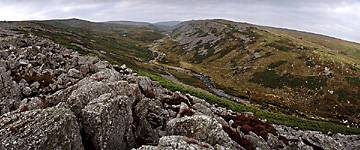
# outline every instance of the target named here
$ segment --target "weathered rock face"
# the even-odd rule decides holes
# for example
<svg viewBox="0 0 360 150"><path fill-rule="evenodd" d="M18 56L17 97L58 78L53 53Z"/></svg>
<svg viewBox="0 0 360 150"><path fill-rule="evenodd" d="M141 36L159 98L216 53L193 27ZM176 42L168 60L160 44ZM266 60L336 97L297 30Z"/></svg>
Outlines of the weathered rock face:
<svg viewBox="0 0 360 150"><path fill-rule="evenodd" d="M155 94L151 80L145 77L139 77L138 79L138 83L140 87L140 88L146 97L150 98L154 98L155 96Z"/></svg>
<svg viewBox="0 0 360 150"><path fill-rule="evenodd" d="M98 59L84 57L80 57L74 52L64 48L57 44L53 43L48 40L21 34L17 34L6 30L0 30L2 37L0 40L0 44L2 48L0 52L0 86L1 90L0 92L1 96L0 103L2 107L1 114L18 109L20 104L19 101L25 98L37 96L41 97L48 94L68 87L76 83L85 76L88 76L97 71L97 67L94 65L100 60ZM79 71L85 63L89 66L93 65L93 67L84 72ZM7 99L13 99L14 103L10 100Z"/></svg>
<svg viewBox="0 0 360 150"><path fill-rule="evenodd" d="M145 98L138 102L134 108L134 117L135 121L134 124L136 127L136 131L137 143L140 144L157 144L157 143L159 139L165 131L164 131L167 120L170 118L169 113L168 111L163 108L162 104L159 100L155 99L151 99Z"/></svg>
<svg viewBox="0 0 360 150"><path fill-rule="evenodd" d="M124 65L120 67L115 67L94 57L80 56L77 53L41 38L19 34L0 29L0 141L0 150L5 149L88 149L105 150L138 148L139 149L244 149L359 149L360 135L347 136L338 134L330 136L311 131L301 131L282 126L271 125L258 119L250 113L236 113L229 110L212 105L201 99L178 92L172 92L163 88L148 78L136 76L131 70Z"/></svg>
<svg viewBox="0 0 360 150"><path fill-rule="evenodd" d="M212 145L214 145L218 144L231 149L239 149L242 147L239 145L230 139L231 138L222 130L222 126L216 120L216 119L208 116L202 115L195 115L193 116L187 116L180 118L175 118L171 120L167 123L167 134L172 135L180 135L193 138L200 141L208 143Z"/></svg>
<svg viewBox="0 0 360 150"><path fill-rule="evenodd" d="M126 96L120 96L114 97L109 93L102 95L96 99L91 101L82 111L81 117L83 118L83 124L84 132L89 139L91 145L86 145L88 148L103 149L125 149L129 147L133 147L134 139L132 128L133 121L131 108L133 101L132 99Z"/></svg>
<svg viewBox="0 0 360 150"><path fill-rule="evenodd" d="M73 113L69 109L53 107L47 109L30 111L20 112L14 112L8 113L0 117L0 149L15 149L19 150L36 149L72 149L79 150L84 149L81 139L79 126Z"/></svg>
<svg viewBox="0 0 360 150"><path fill-rule="evenodd" d="M17 84L17 83L13 81L11 75L10 77L11 72L6 70L6 69L3 65L2 67L0 62L0 95L2 95L2 97L0 99L0 104L1 108L0 110L0 114L3 114L10 111L15 107L20 104L19 103L21 92L20 88ZM29 93L27 92L26 92L24 93Z"/></svg>
<svg viewBox="0 0 360 150"><path fill-rule="evenodd" d="M291 145L295 146L306 145L306 147L309 147L313 149L337 149L342 150L355 149L359 149L360 147L360 135L345 136L340 134L330 135L326 135L316 131L308 131L296 130L292 128L280 125L274 125L274 126L277 130L279 134L287 138L290 144Z"/></svg>
<svg viewBox="0 0 360 150"><path fill-rule="evenodd" d="M206 143L202 142L200 142L197 140L190 138L182 136L164 136L159 140L159 144L156 146L143 146L137 149L140 150L175 150L173 149L180 150L194 150L198 149L205 150L212 150L215 148L210 145Z"/></svg>

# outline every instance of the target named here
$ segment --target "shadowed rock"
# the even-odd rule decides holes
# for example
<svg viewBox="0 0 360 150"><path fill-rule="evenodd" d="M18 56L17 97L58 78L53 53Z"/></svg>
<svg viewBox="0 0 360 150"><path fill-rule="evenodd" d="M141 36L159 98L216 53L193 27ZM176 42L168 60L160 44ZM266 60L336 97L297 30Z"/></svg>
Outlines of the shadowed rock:
<svg viewBox="0 0 360 150"><path fill-rule="evenodd" d="M99 98L93 100L83 109L81 114L84 131L88 139L83 140L90 140L91 146L96 149L125 149L129 147L133 147L134 141L134 137L131 124L132 125L133 121L131 108L133 101L133 99L126 96L118 96L114 97L109 93L101 95ZM90 147L90 145L87 146Z"/></svg>

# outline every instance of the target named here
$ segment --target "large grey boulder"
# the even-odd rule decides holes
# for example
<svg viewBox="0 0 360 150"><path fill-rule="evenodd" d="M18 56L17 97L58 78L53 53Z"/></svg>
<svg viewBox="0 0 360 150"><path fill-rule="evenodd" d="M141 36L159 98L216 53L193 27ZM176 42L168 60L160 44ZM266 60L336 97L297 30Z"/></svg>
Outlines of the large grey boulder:
<svg viewBox="0 0 360 150"><path fill-rule="evenodd" d="M249 140L253 145L253 147L260 149L271 149L269 145L267 143L261 136L257 136L255 133L251 132L250 133L249 135L244 135L245 139Z"/></svg>
<svg viewBox="0 0 360 150"><path fill-rule="evenodd" d="M0 115L1 115L10 111L11 111L11 108L17 108L18 102L21 98L21 91L20 87L16 82L12 80L11 73L10 71L5 69L5 67L1 67L0 65Z"/></svg>
<svg viewBox="0 0 360 150"><path fill-rule="evenodd" d="M9 149L19 150L38 149L69 149L80 150L84 149L82 144L79 127L75 117L69 109L53 107L54 108L21 112L13 112L2 115L0 119L0 149L4 150Z"/></svg>
<svg viewBox="0 0 360 150"><path fill-rule="evenodd" d="M320 132L315 133L313 132L309 132L302 136L303 138L302 140L308 145L309 145L317 149L321 149L328 150L335 149L339 150L341 149L345 149L340 143L336 141L331 137L327 135L319 133Z"/></svg>
<svg viewBox="0 0 360 150"><path fill-rule="evenodd" d="M213 150L214 148L214 147L206 143L195 140L195 139L182 136L164 136L159 140L159 144L156 146L150 146L146 145L142 146L136 150Z"/></svg>
<svg viewBox="0 0 360 150"><path fill-rule="evenodd" d="M85 141L85 148L90 149L128 149L135 146L135 142L133 116L132 109L135 101L140 101L143 97L137 84L133 84L123 80L121 74L112 69L105 69L81 80L77 83L63 90L61 90L47 97L48 102L53 105L62 102L69 106L77 117L83 130L83 141Z"/></svg>
<svg viewBox="0 0 360 150"><path fill-rule="evenodd" d="M127 149L134 146L135 142L132 127L133 120L132 115L132 105L134 101L133 99L126 96L114 96L110 93L102 95L96 99L92 100L82 111L81 117L85 135L84 138L89 138L84 140L89 140L89 144L87 148L102 150Z"/></svg>
<svg viewBox="0 0 360 150"><path fill-rule="evenodd" d="M280 125L273 125L276 129L278 134L286 138L290 141L289 147L294 147L306 149L312 148L315 149L321 149L328 150L335 149L340 150L351 149L355 149L360 147L360 145L358 144L360 140L360 136L348 136L335 135L333 136L327 135L317 131L308 131L296 130L290 127L288 127ZM356 138L351 138L351 137L355 137ZM346 142L343 141L346 139ZM345 138L348 137L348 139Z"/></svg>
<svg viewBox="0 0 360 150"><path fill-rule="evenodd" d="M197 140L208 143L213 146L217 144L221 145L230 149L242 149L242 147L233 141L228 135L222 128L221 124L219 124L215 118L209 116L201 115L195 115L193 116L187 116L180 118L175 118L171 120L167 123L167 127L166 127L168 136L169 135L180 135L196 139Z"/></svg>
<svg viewBox="0 0 360 150"><path fill-rule="evenodd" d="M158 141L161 136L161 134L165 128L166 124L166 123L169 119L170 116L168 111L164 110L160 101L156 99L143 98L143 99L138 102L134 107L134 117L137 121L133 123L136 127L136 138L138 142L138 144L150 144L152 145L157 144Z"/></svg>
<svg viewBox="0 0 360 150"><path fill-rule="evenodd" d="M80 71L76 69L72 68L68 70L68 74L70 77L77 78L82 78L82 75Z"/></svg>
<svg viewBox="0 0 360 150"><path fill-rule="evenodd" d="M152 81L149 78L145 77L140 77L136 78L139 80L137 82L142 92L146 97L150 98L154 98L155 96L155 94Z"/></svg>
<svg viewBox="0 0 360 150"><path fill-rule="evenodd" d="M344 148L345 149L352 150L356 150L360 149L360 135L347 135L339 134L340 133L333 135L332 138L341 144Z"/></svg>
<svg viewBox="0 0 360 150"><path fill-rule="evenodd" d="M126 81L122 80L122 76L116 71L112 69L105 69L92 75L81 80L77 83L63 90L60 90L53 94L46 97L46 99L51 105L55 105L61 102L66 102L71 108L77 116L79 114L81 109L85 107L90 101L96 99L101 95L107 93L111 93L114 95L123 95L131 97L135 97L136 99L140 99L141 95L139 87Z"/></svg>

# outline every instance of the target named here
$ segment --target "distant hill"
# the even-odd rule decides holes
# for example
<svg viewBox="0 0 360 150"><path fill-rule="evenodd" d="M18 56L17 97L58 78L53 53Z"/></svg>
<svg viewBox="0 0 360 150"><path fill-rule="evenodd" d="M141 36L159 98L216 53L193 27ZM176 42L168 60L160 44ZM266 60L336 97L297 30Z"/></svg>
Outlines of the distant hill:
<svg viewBox="0 0 360 150"><path fill-rule="evenodd" d="M159 22L152 24L154 25L160 29L160 30L169 31L173 30L177 25L181 23L181 21L168 21L166 22Z"/></svg>
<svg viewBox="0 0 360 150"><path fill-rule="evenodd" d="M153 24L145 22L141 22L127 21L108 21L107 23L122 24L123 25L138 26L149 26Z"/></svg>

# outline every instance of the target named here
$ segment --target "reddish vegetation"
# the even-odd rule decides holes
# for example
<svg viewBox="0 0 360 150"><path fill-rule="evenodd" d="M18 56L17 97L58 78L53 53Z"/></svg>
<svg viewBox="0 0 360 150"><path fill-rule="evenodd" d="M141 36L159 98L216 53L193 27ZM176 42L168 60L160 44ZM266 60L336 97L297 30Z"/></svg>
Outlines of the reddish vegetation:
<svg viewBox="0 0 360 150"><path fill-rule="evenodd" d="M203 144L200 143L196 140L192 138L187 138L183 140L185 140L185 142L187 142L189 144L193 144L200 145L201 144L201 146L205 148L209 148L209 145L205 144Z"/></svg>
<svg viewBox="0 0 360 150"><path fill-rule="evenodd" d="M190 138L186 138L185 140L184 138L185 142L187 142L189 144L199 144L197 143L199 142L194 139Z"/></svg>
<svg viewBox="0 0 360 150"><path fill-rule="evenodd" d="M255 133L255 134L264 138L265 139L267 139L267 135L268 133L272 133L273 135L277 135L275 129L271 124L263 122L257 118L253 116L246 116L242 114L238 114L234 115L231 114L227 115L219 115L221 116L227 121L233 120L234 122L232 125L232 127L236 129L238 127L240 127L240 130L246 134L249 134L250 131Z"/></svg>
<svg viewBox="0 0 360 150"><path fill-rule="evenodd" d="M43 105L42 106L43 109L47 108L47 106L48 108L50 104L49 103L46 99L42 98L44 99L41 99Z"/></svg>
<svg viewBox="0 0 360 150"><path fill-rule="evenodd" d="M226 125L223 125L222 127L225 132L230 136L230 138L236 142L244 148L248 150L254 150L253 144L248 140L240 136L240 134L236 131L235 131L230 127Z"/></svg>
<svg viewBox="0 0 360 150"><path fill-rule="evenodd" d="M24 112L29 110L27 106L25 105L21 107L20 108L20 112Z"/></svg>
<svg viewBox="0 0 360 150"><path fill-rule="evenodd" d="M285 137L280 135L278 139L281 140L284 144L288 145L289 144L289 140Z"/></svg>
<svg viewBox="0 0 360 150"><path fill-rule="evenodd" d="M180 111L180 117L187 116L191 116L195 113L194 112L191 108L186 108L188 109L184 109L181 113Z"/></svg>
<svg viewBox="0 0 360 150"><path fill-rule="evenodd" d="M30 84L34 82L39 82L41 87L45 87L54 82L53 81L54 76L49 73L44 73L46 74L35 74L31 76L29 75L18 76L15 74L12 75L16 77L13 79L17 82L18 82L22 79L24 79Z"/></svg>
<svg viewBox="0 0 360 150"><path fill-rule="evenodd" d="M9 129L12 133L16 133L17 132L16 128L11 126Z"/></svg>
<svg viewBox="0 0 360 150"><path fill-rule="evenodd" d="M171 100L166 103L176 105L181 104L181 102L183 102L190 106L191 106L192 102L192 99L188 99L187 97L183 95L178 93L174 93L171 98Z"/></svg>
<svg viewBox="0 0 360 150"><path fill-rule="evenodd" d="M209 148L209 145L205 144L200 145L205 148Z"/></svg>

